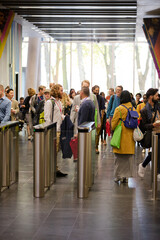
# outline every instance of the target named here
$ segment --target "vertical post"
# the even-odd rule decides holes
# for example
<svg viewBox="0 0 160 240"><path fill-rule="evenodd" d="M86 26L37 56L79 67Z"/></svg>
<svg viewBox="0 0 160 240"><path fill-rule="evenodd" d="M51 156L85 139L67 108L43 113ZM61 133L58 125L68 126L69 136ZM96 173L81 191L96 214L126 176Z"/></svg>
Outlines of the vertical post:
<svg viewBox="0 0 160 240"><path fill-rule="evenodd" d="M51 165L50 169L51 175L51 184L56 182L56 171L57 159L56 144L56 124L52 130L51 128L51 162L50 166Z"/></svg>
<svg viewBox="0 0 160 240"><path fill-rule="evenodd" d="M50 149L51 148L50 143L50 130L49 130L45 132L45 146L44 153L45 159L44 157L45 163L45 187L48 187L49 189L50 185L50 180L51 182L50 177L51 177L50 174L50 164L51 160Z"/></svg>
<svg viewBox="0 0 160 240"><path fill-rule="evenodd" d="M6 128L3 132L3 154L2 167L3 165L2 174L3 172L2 179L2 186L5 187L9 187L10 183L10 174L9 170L10 166L9 167L10 163L10 143L9 139L10 133L10 129L8 129Z"/></svg>
<svg viewBox="0 0 160 240"><path fill-rule="evenodd" d="M77 184L78 182L78 198L87 198L88 196L88 184L87 180L88 174L87 164L87 160L86 156L87 148L86 134L82 132L78 133L78 164L77 169L78 167L78 171L77 175L78 179Z"/></svg>
<svg viewBox="0 0 160 240"><path fill-rule="evenodd" d="M44 132L34 132L34 197L44 197L44 176L45 178L44 173L45 175L44 166Z"/></svg>
<svg viewBox="0 0 160 240"><path fill-rule="evenodd" d="M0 151L2 157L3 155L3 140L2 133L0 130ZM0 161L0 193L1 195L2 181L2 158Z"/></svg>
<svg viewBox="0 0 160 240"><path fill-rule="evenodd" d="M19 136L18 132L18 128L19 128L17 124L16 126L12 127L11 126L10 133L10 153L11 151L10 160L10 177L11 183L14 183L18 181L19 164L19 149L18 136Z"/></svg>
<svg viewBox="0 0 160 240"><path fill-rule="evenodd" d="M153 169L153 199L156 200L157 196L157 170L158 154L158 135L154 135L153 146L153 150L151 151L154 151L154 155L153 162L154 162Z"/></svg>

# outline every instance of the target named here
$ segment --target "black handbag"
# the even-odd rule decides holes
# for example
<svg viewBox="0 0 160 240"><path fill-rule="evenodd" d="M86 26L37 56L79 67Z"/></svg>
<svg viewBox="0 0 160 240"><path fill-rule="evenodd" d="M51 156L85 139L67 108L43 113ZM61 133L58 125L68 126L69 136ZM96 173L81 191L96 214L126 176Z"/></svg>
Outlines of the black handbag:
<svg viewBox="0 0 160 240"><path fill-rule="evenodd" d="M140 143L143 148L150 148L151 146L151 140L152 134L152 130L147 130L144 134L144 136L142 140L141 139Z"/></svg>

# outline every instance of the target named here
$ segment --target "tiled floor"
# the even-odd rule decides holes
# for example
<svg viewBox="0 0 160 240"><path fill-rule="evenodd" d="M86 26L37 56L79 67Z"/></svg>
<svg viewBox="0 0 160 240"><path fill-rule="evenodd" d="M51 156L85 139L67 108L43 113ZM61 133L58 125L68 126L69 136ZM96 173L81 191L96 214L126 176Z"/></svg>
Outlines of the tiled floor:
<svg viewBox="0 0 160 240"><path fill-rule="evenodd" d="M113 182L113 170L114 158L108 143L107 147L101 146L101 152L97 158L97 174L95 179L95 183L90 192L87 200L77 199L76 184L76 163L71 159L59 160L62 171L69 173L68 177L63 179L57 179L57 181L41 200L33 198L33 172L32 143L27 141L24 137L20 137L20 172L19 183L13 185L0 196L0 240L28 240L32 239L41 240L96 240L137 240L141 239L148 240L160 240L160 201L151 201L150 176L150 170L148 166L146 175L144 180L140 180L136 175L134 179L129 179L128 185L118 185ZM141 152L140 148L136 149L135 164L136 171L139 162L141 162L144 156Z"/></svg>

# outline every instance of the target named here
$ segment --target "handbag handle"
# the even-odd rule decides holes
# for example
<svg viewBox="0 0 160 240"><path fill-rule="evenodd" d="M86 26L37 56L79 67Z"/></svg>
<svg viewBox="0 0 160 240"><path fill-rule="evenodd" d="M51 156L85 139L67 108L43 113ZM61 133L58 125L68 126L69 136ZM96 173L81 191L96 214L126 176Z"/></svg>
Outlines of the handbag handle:
<svg viewBox="0 0 160 240"><path fill-rule="evenodd" d="M118 107L120 114L121 119L120 117L121 122L117 125L121 125L122 123L122 115L119 107Z"/></svg>

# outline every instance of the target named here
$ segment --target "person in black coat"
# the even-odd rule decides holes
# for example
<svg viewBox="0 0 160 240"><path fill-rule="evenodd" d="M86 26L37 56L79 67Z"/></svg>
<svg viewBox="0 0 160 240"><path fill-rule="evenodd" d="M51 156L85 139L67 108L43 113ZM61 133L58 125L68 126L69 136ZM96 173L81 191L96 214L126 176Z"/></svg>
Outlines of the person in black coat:
<svg viewBox="0 0 160 240"><path fill-rule="evenodd" d="M94 122L95 112L95 108L94 104L89 97L89 88L87 87L82 87L80 94L80 97L82 101L78 114L78 126L85 122L92 122L90 121Z"/></svg>
<svg viewBox="0 0 160 240"><path fill-rule="evenodd" d="M148 134L149 138L148 140L147 138L147 148L151 147L151 132L152 132L154 128L159 128L160 126L160 107L158 103L158 89L150 88L147 92L146 94L148 101L145 106L140 112L141 114L142 120L139 127L143 133L147 132L149 133L150 131L150 134ZM143 163L139 163L138 174L142 179L144 176L145 172L145 168L151 160L151 152L149 152L148 155L143 162ZM158 173L160 173L160 151L158 154ZM143 138L141 143L142 147L146 147L145 144L144 140ZM149 146L148 144L149 142Z"/></svg>

